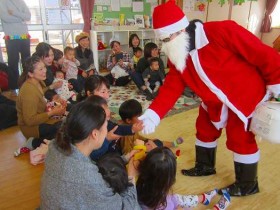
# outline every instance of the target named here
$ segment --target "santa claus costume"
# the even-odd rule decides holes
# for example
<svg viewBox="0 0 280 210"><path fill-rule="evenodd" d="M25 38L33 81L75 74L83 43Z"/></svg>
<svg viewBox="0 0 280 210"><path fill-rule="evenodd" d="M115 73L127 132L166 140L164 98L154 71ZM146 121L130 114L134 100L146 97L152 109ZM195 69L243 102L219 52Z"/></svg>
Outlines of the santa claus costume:
<svg viewBox="0 0 280 210"><path fill-rule="evenodd" d="M280 93L280 58L276 51L265 45L257 38L247 30L232 21L208 22L203 24L198 21L189 22L180 8L175 5L174 1L169 1L165 4L160 5L154 9L153 22L155 33L159 39L164 40L162 49L168 56L170 70L163 85L160 89L157 97L146 111L140 118L144 123L144 133L150 133L154 131L160 120L173 106L182 93L185 87L189 86L202 100L199 110L199 115L196 122L196 161L194 169L182 170L183 174L189 176L204 176L216 174L215 163L217 140L221 134L222 128L226 128L227 142L227 148L233 152L236 181L226 188L232 196L242 196L254 194L259 192L257 176L257 169L260 153L253 134L247 128L256 106L260 103Z"/></svg>

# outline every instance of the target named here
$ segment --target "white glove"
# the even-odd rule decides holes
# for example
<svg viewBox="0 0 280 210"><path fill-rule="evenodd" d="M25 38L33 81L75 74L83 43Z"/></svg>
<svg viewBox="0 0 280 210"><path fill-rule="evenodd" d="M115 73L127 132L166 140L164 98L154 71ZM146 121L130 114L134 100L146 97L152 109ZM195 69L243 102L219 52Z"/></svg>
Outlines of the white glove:
<svg viewBox="0 0 280 210"><path fill-rule="evenodd" d="M139 117L138 119L143 121L143 125L144 127L142 131L145 134L149 134L155 132L155 127L158 126L160 122L160 118L156 112L151 109L147 109L144 114Z"/></svg>

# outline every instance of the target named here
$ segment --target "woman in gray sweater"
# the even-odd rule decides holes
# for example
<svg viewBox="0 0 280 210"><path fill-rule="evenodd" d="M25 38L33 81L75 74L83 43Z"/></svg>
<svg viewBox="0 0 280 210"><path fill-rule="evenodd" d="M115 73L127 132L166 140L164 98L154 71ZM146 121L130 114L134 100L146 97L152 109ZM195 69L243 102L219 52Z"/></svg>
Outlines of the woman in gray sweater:
<svg viewBox="0 0 280 210"><path fill-rule="evenodd" d="M131 210L140 208L137 202L137 197L134 183L131 187L130 185L122 194L115 193L103 179L101 174L98 172L98 168L95 163L90 160L89 155L92 151L100 148L107 133L107 124L105 112L100 106L95 106L87 100L78 104L73 108L68 116L65 124L57 135L57 139L49 145L49 150L45 162L45 169L42 180L41 191L41 209L84 209L109 210L127 209ZM131 161L128 168L128 175L134 177L136 172Z"/></svg>

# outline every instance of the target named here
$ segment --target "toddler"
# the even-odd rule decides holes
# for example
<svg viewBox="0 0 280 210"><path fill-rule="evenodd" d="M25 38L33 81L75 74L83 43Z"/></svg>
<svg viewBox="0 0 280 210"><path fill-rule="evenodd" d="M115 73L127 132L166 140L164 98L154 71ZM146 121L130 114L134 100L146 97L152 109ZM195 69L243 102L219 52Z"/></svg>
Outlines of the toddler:
<svg viewBox="0 0 280 210"><path fill-rule="evenodd" d="M175 141L171 142L165 141L161 141L157 139L153 139L153 140L142 137L138 132L137 132L132 135L127 136L123 136L120 141L123 153L127 153L131 151L133 148L137 139L140 140L144 141L148 152L154 148L156 147L160 147L165 146L171 148L177 147L178 145L183 143L183 139L180 137L175 140ZM119 109L119 114L121 118L123 123L127 125L131 125L140 121L138 118L142 113L142 107L140 103L136 100L135 99L131 99L122 103Z"/></svg>
<svg viewBox="0 0 280 210"><path fill-rule="evenodd" d="M64 79L64 73L61 71L59 70L55 72L55 78L53 82L61 81L63 82L61 87L56 89L55 90L58 95L63 99L66 101L75 102L76 100L76 93L74 91L70 91L69 89L69 85L68 81Z"/></svg>
<svg viewBox="0 0 280 210"><path fill-rule="evenodd" d="M119 63L120 62L123 64L121 65L128 66L129 64L129 62L122 62L123 58L123 53L118 53L113 55L112 54L112 59L115 59L118 64L113 67L111 71L112 76L116 79L120 78L121 77L128 76L129 74L126 69L120 66Z"/></svg>
<svg viewBox="0 0 280 210"><path fill-rule="evenodd" d="M154 57L150 59L150 66L143 72L142 76L145 83L145 85L149 91L155 95L156 95L158 90L160 86L161 85L163 84L165 76L163 74L159 69L159 62L158 58Z"/></svg>
<svg viewBox="0 0 280 210"><path fill-rule="evenodd" d="M75 57L75 52L74 48L67 46L64 50L64 54L63 67L63 71L65 71L66 75L66 80L67 80L72 84L75 91L79 93L80 92L82 91L83 83L82 79L80 75L78 75L78 67L80 64L80 63Z"/></svg>
<svg viewBox="0 0 280 210"><path fill-rule="evenodd" d="M177 165L176 158L172 151L166 147L162 147L160 148L156 148L147 154L146 158L142 161L140 163L138 167L139 176L136 185L139 204L140 204L143 210L158 209L163 209L174 210L180 207L186 209L196 207L200 203L204 205L209 205L212 199L217 193L217 189L204 193L200 195L188 195L170 194L172 186L174 185L176 178ZM214 205L213 210L223 210L227 208L230 203L230 196L227 191L223 191L223 194L217 204Z"/></svg>
<svg viewBox="0 0 280 210"><path fill-rule="evenodd" d="M133 49L133 56L132 58L133 68L136 69L137 64L140 58L142 57L143 51L140 47L136 47L134 48Z"/></svg>

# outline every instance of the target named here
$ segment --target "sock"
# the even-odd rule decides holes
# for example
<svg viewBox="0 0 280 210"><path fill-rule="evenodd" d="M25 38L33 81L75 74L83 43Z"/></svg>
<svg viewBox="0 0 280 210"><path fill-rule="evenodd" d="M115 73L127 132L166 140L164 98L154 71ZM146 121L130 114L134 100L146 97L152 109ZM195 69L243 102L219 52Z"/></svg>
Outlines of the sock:
<svg viewBox="0 0 280 210"><path fill-rule="evenodd" d="M26 147L30 149L31 150L33 150L34 149L32 145L32 140L33 142L34 137L29 137L31 138L28 138L24 146L22 147Z"/></svg>
<svg viewBox="0 0 280 210"><path fill-rule="evenodd" d="M184 141L182 137L178 137L174 142L173 140L173 146L176 147L180 144L182 144Z"/></svg>
<svg viewBox="0 0 280 210"><path fill-rule="evenodd" d="M177 202L180 207L184 208L188 207L189 208L196 207L198 204L198 196L196 195L184 195L174 194L174 196Z"/></svg>
<svg viewBox="0 0 280 210"><path fill-rule="evenodd" d="M21 154L27 153L30 152L30 149L26 147L20 147L22 148L18 148L14 153L15 158L16 157L20 155Z"/></svg>
<svg viewBox="0 0 280 210"><path fill-rule="evenodd" d="M223 194L217 204L215 204L214 209L219 210L224 210L229 206L230 202L230 197L229 193L225 190L222 190Z"/></svg>
<svg viewBox="0 0 280 210"><path fill-rule="evenodd" d="M204 199L202 203L205 205L209 205L213 197L217 194L218 190L216 189L213 190L202 194L204 197Z"/></svg>

